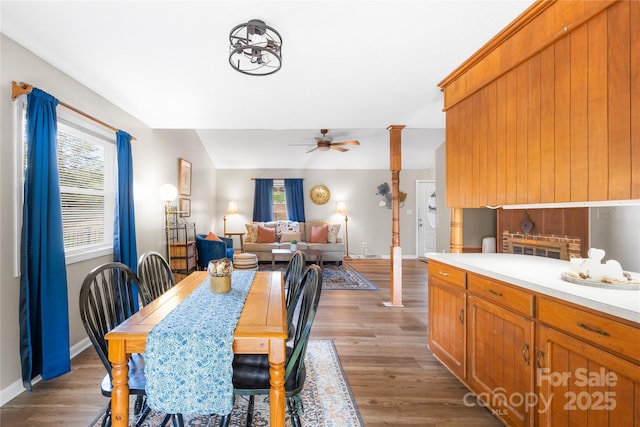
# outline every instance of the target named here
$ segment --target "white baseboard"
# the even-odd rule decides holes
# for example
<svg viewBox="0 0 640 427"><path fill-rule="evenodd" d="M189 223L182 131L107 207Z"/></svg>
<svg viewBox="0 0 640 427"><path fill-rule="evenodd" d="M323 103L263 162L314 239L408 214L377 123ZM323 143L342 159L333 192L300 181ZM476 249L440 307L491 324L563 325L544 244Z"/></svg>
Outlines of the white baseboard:
<svg viewBox="0 0 640 427"><path fill-rule="evenodd" d="M0 391L0 408L25 391L27 390L24 387L21 379L14 382ZM90 339L87 337L70 348L70 358L72 359L92 345ZM32 385L36 384L42 380L42 376L38 375L32 381Z"/></svg>

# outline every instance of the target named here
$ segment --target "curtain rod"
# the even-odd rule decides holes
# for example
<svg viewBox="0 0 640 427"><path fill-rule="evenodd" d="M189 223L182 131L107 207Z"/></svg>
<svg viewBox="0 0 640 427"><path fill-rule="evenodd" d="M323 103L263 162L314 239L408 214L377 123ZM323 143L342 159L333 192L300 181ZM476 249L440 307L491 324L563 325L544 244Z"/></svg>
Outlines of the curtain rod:
<svg viewBox="0 0 640 427"><path fill-rule="evenodd" d="M58 104L90 120L95 122L108 129L114 132L114 133L120 130L80 110L72 106L61 101L60 100ZM29 84L22 82L17 83L14 81L12 81L12 100L15 100L18 96L31 93L33 86ZM134 141L137 139L131 135L131 140Z"/></svg>
<svg viewBox="0 0 640 427"><path fill-rule="evenodd" d="M296 178L258 178L252 177L251 180L262 179L271 179L276 180L293 179L298 179ZM303 178L300 179L304 180Z"/></svg>

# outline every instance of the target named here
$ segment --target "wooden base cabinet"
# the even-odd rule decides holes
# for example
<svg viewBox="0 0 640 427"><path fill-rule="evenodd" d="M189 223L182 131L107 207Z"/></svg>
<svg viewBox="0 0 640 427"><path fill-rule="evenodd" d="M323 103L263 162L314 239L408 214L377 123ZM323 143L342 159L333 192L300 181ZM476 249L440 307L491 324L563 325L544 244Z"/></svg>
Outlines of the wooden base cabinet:
<svg viewBox="0 0 640 427"><path fill-rule="evenodd" d="M467 380L470 387L485 404L492 409L494 413L514 426L533 426L533 415L535 408L531 406L534 384L534 328L535 324L532 320L473 295L468 295L468 336L467 349L468 371Z"/></svg>
<svg viewBox="0 0 640 427"><path fill-rule="evenodd" d="M429 283L428 299L430 318L428 325L429 336L428 341L431 350L458 378L463 380L466 376L465 355L466 350L465 343L465 318L466 296L464 290L448 284L444 281L437 278L431 277Z"/></svg>
<svg viewBox="0 0 640 427"><path fill-rule="evenodd" d="M488 407L505 425L522 427L609 426L640 426L640 326L636 323L565 301L537 293L513 284L429 260L428 344L435 356L475 394L477 401Z"/></svg>
<svg viewBox="0 0 640 427"><path fill-rule="evenodd" d="M538 388L539 404L538 409L539 425L548 427L579 426L640 426L640 367L622 358L597 348L583 341L544 325L539 326L539 351L537 367L538 373L536 381ZM630 347L639 344L636 342L629 342Z"/></svg>

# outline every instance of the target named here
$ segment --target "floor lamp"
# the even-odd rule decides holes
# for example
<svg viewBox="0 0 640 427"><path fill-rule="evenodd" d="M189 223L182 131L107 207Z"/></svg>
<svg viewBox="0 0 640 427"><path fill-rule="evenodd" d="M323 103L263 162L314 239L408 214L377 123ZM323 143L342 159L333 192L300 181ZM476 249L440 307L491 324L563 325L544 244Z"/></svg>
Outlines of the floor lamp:
<svg viewBox="0 0 640 427"><path fill-rule="evenodd" d="M343 258L349 261L351 258L349 254L349 250L348 225L348 219L346 205L344 201L340 201L338 202L337 203L336 212L341 215L344 215L345 223L345 236L346 252L346 256Z"/></svg>
<svg viewBox="0 0 640 427"><path fill-rule="evenodd" d="M177 197L178 193L176 187L170 184L164 184L159 188L158 193L159 196L162 201L165 202L165 220L166 226L167 248L167 260L169 265L171 265L171 253L170 240L171 228L170 215L178 213L178 211L172 211L170 205L171 202Z"/></svg>

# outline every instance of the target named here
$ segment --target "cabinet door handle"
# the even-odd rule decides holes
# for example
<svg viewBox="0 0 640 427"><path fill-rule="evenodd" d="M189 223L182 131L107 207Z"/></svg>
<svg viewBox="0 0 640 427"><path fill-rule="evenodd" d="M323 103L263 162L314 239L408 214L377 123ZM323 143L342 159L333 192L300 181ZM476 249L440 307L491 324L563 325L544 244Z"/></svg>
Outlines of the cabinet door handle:
<svg viewBox="0 0 640 427"><path fill-rule="evenodd" d="M501 292L495 291L492 289L488 289L488 292L494 295L499 296L501 297L503 294Z"/></svg>
<svg viewBox="0 0 640 427"><path fill-rule="evenodd" d="M603 330L596 329L582 323L583 322L578 322L577 325L582 328L588 330L588 331L600 334L604 336L609 336L610 334Z"/></svg>
<svg viewBox="0 0 640 427"><path fill-rule="evenodd" d="M464 310L462 309L460 309L459 315L459 319L462 325L463 323L464 325Z"/></svg>
<svg viewBox="0 0 640 427"><path fill-rule="evenodd" d="M522 353L522 355L525 362L525 365L529 365L529 360L527 354L529 349L529 345L527 344L525 344Z"/></svg>
<svg viewBox="0 0 640 427"><path fill-rule="evenodd" d="M449 276L449 273L443 272L444 271L439 271L439 274L446 277Z"/></svg>
<svg viewBox="0 0 640 427"><path fill-rule="evenodd" d="M544 352L542 351L540 351L538 355L536 361L536 365L537 363L538 368L542 369L541 363L540 363L542 359L544 356Z"/></svg>

